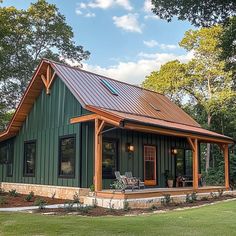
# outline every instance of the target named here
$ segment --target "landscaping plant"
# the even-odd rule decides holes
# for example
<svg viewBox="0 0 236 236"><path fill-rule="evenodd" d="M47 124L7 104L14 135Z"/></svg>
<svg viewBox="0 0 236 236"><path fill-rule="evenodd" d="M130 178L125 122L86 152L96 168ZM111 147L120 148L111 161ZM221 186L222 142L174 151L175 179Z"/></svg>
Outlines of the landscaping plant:
<svg viewBox="0 0 236 236"><path fill-rule="evenodd" d="M32 190L25 198L26 201L29 202L33 200L34 196L34 192Z"/></svg>
<svg viewBox="0 0 236 236"><path fill-rule="evenodd" d="M9 195L13 197L16 197L20 194L15 190L17 189L13 189L9 191Z"/></svg>
<svg viewBox="0 0 236 236"><path fill-rule="evenodd" d="M38 198L37 198L34 203L34 205L39 207L40 210L44 209L47 204L47 203L44 199Z"/></svg>

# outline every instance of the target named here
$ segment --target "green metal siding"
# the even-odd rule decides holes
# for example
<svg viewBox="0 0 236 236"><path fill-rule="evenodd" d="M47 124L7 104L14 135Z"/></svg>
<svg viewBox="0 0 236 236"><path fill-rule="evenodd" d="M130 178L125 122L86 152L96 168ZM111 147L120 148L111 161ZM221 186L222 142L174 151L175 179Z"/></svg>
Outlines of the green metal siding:
<svg viewBox="0 0 236 236"><path fill-rule="evenodd" d="M143 146L146 145L155 145L157 152L157 168L156 166L157 174L157 187L165 187L165 179L164 174L165 170L170 170L174 176L175 174L175 159L171 152L171 148L189 148L187 141L183 138L172 137L153 134L148 133L144 133L126 130L118 129L117 130L105 133L103 137L117 139L119 144L118 162L119 164L118 168L122 175L127 171L132 171L133 175L142 179L143 179L144 171ZM126 147L126 143L130 143L134 145L134 153L130 155L125 149ZM108 189L113 180L107 180L103 179L103 186Z"/></svg>
<svg viewBox="0 0 236 236"><path fill-rule="evenodd" d="M14 140L14 164L13 177L6 177L5 171L6 167L5 165L0 165L1 174L0 175L1 181L12 182L30 183L50 185L69 186L81 186L86 177L88 185L92 183L91 176L87 176L87 171L81 168L82 162L84 155L85 142L80 139L84 140L87 124L77 124L73 125L69 124L69 119L89 112L83 109L79 103L61 80L57 78L52 87L50 95L46 95L45 91L43 91L36 101L23 126L19 133ZM59 136L74 134L76 135L76 145L75 178L58 178L58 152ZM36 172L35 177L23 177L24 141L35 140L37 144L36 167ZM90 151L87 156L88 161L91 165L93 153ZM93 143L88 142L86 148L93 151ZM88 131L88 132L91 137L91 131ZM92 174L88 169L88 173Z"/></svg>

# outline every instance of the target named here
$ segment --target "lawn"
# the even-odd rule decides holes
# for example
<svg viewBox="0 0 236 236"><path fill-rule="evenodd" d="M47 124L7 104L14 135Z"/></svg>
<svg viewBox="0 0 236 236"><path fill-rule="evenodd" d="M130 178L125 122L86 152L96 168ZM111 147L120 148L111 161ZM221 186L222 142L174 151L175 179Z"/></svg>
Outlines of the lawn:
<svg viewBox="0 0 236 236"><path fill-rule="evenodd" d="M25 213L0 213L0 235L87 235L110 235L160 235L165 236L176 235L174 236L183 235L215 235L213 236L236 235L236 201L230 201L232 202L221 203L211 206L207 206L196 209L190 209L182 211L174 211L162 214L155 214L143 216L99 217L94 218L90 217L72 216L54 216Z"/></svg>

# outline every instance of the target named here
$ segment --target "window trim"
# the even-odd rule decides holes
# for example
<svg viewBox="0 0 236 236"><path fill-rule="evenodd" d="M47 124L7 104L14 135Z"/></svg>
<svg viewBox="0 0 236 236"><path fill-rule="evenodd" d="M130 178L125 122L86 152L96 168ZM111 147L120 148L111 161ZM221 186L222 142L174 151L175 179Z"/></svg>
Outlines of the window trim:
<svg viewBox="0 0 236 236"><path fill-rule="evenodd" d="M76 173L76 157L77 145L77 141L76 134L70 134L72 135L67 135L59 136L58 147L58 172L57 170L58 174L58 178L69 179L74 179L76 174L75 171ZM60 174L61 160L61 141L62 139L66 139L67 138L74 138L75 140L75 151L74 162L73 171L73 175L64 175Z"/></svg>
<svg viewBox="0 0 236 236"><path fill-rule="evenodd" d="M24 141L24 155L23 170L23 177L35 177L36 172L36 168L37 152L37 141L35 140L30 140L28 141ZM35 145L35 158L34 173L32 174L27 174L26 171L26 150L25 146L28 144L32 144L34 143Z"/></svg>

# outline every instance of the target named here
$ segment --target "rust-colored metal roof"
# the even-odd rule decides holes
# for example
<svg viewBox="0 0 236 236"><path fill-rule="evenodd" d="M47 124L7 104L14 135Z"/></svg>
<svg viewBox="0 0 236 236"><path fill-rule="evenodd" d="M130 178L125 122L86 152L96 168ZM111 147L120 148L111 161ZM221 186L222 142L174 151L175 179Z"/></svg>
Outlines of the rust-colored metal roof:
<svg viewBox="0 0 236 236"><path fill-rule="evenodd" d="M79 69L56 63L51 64L56 72L64 81L73 93L82 104L94 106L100 108L121 112L127 112L136 115L148 117L181 124L186 124L192 126L199 127L201 126L180 108L163 95L155 92L115 80ZM111 94L104 86L101 82L101 80L107 80L117 92L118 96Z"/></svg>
<svg viewBox="0 0 236 236"><path fill-rule="evenodd" d="M65 84L85 109L95 112L105 112L105 114L109 116L109 114L125 120L144 123L148 125L153 125L196 133L206 136L213 136L219 139L226 140L232 139L228 137L203 129L200 125L180 108L163 95L139 87L115 80L99 75L45 59L43 59L36 70L30 83L12 119L6 131L0 134L0 141L7 139L16 135L17 134L31 109L36 99L44 88L44 85L41 79L41 75L46 73L46 70L49 64L54 71ZM116 91L118 95L114 95L107 90L101 80L107 81Z"/></svg>

